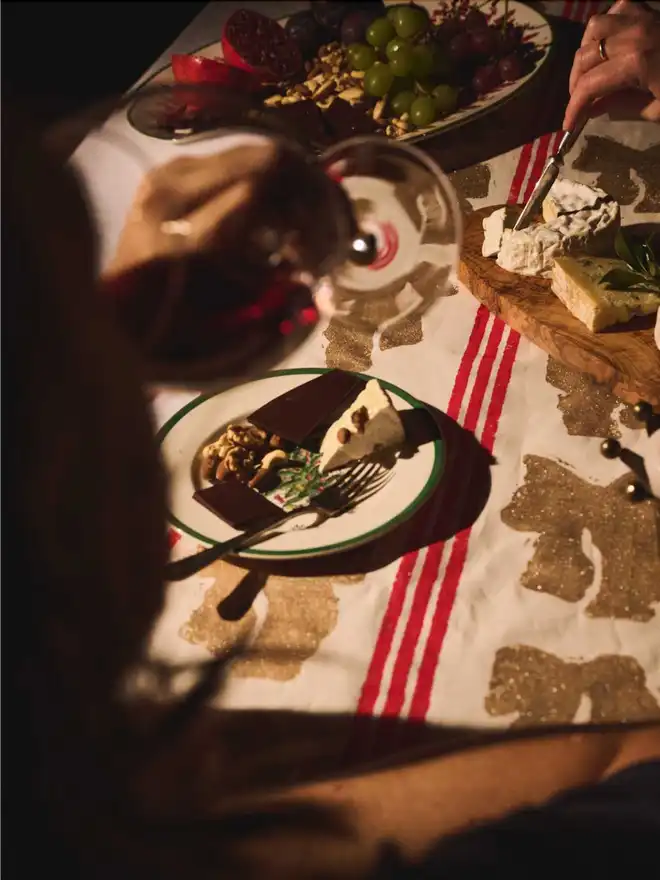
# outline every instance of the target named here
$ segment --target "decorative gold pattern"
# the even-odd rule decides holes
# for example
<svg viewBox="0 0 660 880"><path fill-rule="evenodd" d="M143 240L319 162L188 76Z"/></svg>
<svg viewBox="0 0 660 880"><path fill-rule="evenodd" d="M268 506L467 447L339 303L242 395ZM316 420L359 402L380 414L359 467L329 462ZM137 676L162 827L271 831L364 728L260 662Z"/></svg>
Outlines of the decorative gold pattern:
<svg viewBox="0 0 660 880"><path fill-rule="evenodd" d="M635 207L635 213L660 213L660 145L652 146L644 150L638 150L605 137L595 136L586 136L585 146L580 155L573 164L573 169L598 174L596 185L600 187L622 205L632 205L641 194L641 199ZM644 187L642 192L639 184L635 179L635 175Z"/></svg>
<svg viewBox="0 0 660 880"><path fill-rule="evenodd" d="M635 417L631 406L622 404L608 389L597 383L588 375L570 369L549 356L546 373L546 381L564 394L559 395L558 406L568 433L572 435L603 438L607 436L621 437L619 426L614 417L615 409L622 407L618 417L620 423L631 429L640 429L644 426Z"/></svg>
<svg viewBox="0 0 660 880"><path fill-rule="evenodd" d="M528 589L547 593L569 602L579 602L596 580L596 565L583 551L582 542L586 532L601 556L599 590L584 610L588 616L624 618L636 621L647 621L654 617L653 605L660 601L660 516L657 505L650 500L633 505L622 491L628 477L619 478L607 486L600 486L586 481L553 460L529 454L524 460L526 471L524 483L516 491L509 505L502 510L501 517L506 526L521 532L538 532L533 555L521 579L521 584Z"/></svg>
<svg viewBox="0 0 660 880"><path fill-rule="evenodd" d="M423 316L440 297L454 294L457 288L449 282L450 268L438 264L433 246L450 247L455 246L453 223L449 221L444 206L439 203L434 188L429 188L428 172L420 171L421 179L415 179L416 171L408 168L406 182L400 185L382 182L386 190L389 186L399 207L405 212L416 230L422 230L421 239L408 245L426 253L412 270L379 288L366 291L349 287L349 280L335 280L333 287L333 300L335 311L324 334L328 342L325 352L326 365L331 368L365 371L372 367L372 351L380 332L379 346L381 350L417 344L423 340ZM357 216L378 216L367 199L359 199L354 202ZM398 253L404 254L405 244ZM383 198L392 198L388 192Z"/></svg>
<svg viewBox="0 0 660 880"><path fill-rule="evenodd" d="M489 166L485 164L481 164L453 172L448 176L458 197L461 213L465 215L471 213L473 209L470 199L485 199L489 193L491 174Z"/></svg>
<svg viewBox="0 0 660 880"><path fill-rule="evenodd" d="M590 719L591 723L624 722L660 719L660 705L647 685L644 670L634 658L628 656L602 655L588 662L566 662L555 656L533 647L518 645L501 648L496 655L485 705L486 710L492 717L518 712L518 717L510 727L518 728L547 724L566 724L574 721L584 695L590 700Z"/></svg>
<svg viewBox="0 0 660 880"><path fill-rule="evenodd" d="M250 645L251 655L235 660L231 674L241 677L266 678L281 681L293 679L299 674L303 662L314 655L322 642L333 630L337 622L338 600L332 585L359 583L364 576L301 577L263 576L254 571L248 572L224 561L217 561L202 572L203 577L213 578L213 583L206 592L203 602L182 629L181 635L191 643L204 646L213 654L222 654L239 643ZM260 578L266 581L262 589L268 604L266 618L255 634L258 618L251 606L239 620L223 619L218 607L248 578L257 582L257 591L261 583Z"/></svg>

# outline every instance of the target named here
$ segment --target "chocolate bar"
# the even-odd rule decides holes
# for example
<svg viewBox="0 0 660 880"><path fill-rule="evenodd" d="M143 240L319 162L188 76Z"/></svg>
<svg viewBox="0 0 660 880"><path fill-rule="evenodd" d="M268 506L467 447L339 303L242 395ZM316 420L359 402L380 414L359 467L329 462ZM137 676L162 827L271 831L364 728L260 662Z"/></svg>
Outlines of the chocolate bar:
<svg viewBox="0 0 660 880"><path fill-rule="evenodd" d="M364 387L364 380L353 374L337 370L332 370L294 388L266 404L248 417L250 423L263 430L300 446L309 438L317 433L321 427L329 425L339 413L351 403Z"/></svg>
<svg viewBox="0 0 660 880"><path fill-rule="evenodd" d="M210 511L232 527L240 531L253 528L265 528L283 517L284 513L281 509L255 490L242 483L233 480L215 484L207 488L196 491L193 497Z"/></svg>

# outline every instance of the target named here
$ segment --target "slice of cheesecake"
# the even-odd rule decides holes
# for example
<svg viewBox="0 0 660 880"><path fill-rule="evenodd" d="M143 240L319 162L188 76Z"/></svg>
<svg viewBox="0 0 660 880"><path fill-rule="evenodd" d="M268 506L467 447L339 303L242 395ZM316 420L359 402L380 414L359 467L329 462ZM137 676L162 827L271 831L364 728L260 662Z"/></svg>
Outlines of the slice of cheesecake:
<svg viewBox="0 0 660 880"><path fill-rule="evenodd" d="M601 284L600 280L610 269L626 267L621 260L582 256L577 258L556 257L552 270L552 290L574 316L584 323L590 330L597 332L609 326L627 323L633 316L654 314L660 307L660 294L651 292L612 290Z"/></svg>
<svg viewBox="0 0 660 880"><path fill-rule="evenodd" d="M332 424L326 433L321 445L320 471L325 472L367 457L379 449L391 449L402 445L405 439L405 434L402 422L388 395L376 380L370 380L348 409Z"/></svg>

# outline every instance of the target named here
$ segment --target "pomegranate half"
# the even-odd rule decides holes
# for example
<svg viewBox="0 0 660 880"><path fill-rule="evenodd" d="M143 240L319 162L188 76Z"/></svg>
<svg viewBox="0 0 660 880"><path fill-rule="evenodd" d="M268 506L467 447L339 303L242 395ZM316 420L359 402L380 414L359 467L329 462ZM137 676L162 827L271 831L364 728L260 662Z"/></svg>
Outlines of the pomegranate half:
<svg viewBox="0 0 660 880"><path fill-rule="evenodd" d="M262 83L283 82L298 76L303 67L303 61L300 47L275 20L251 10L241 9L233 13L223 26L222 41L224 60L229 64L257 76Z"/></svg>

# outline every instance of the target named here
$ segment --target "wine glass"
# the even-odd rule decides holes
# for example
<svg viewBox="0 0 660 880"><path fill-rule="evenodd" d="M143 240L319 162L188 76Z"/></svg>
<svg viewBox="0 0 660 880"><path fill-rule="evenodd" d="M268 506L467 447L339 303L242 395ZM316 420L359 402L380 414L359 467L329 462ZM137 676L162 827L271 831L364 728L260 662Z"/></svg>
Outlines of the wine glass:
<svg viewBox="0 0 660 880"><path fill-rule="evenodd" d="M274 367L303 341L334 301L350 296L388 296L397 286L434 286L437 295L446 291L448 277L456 264L461 233L459 211L451 186L437 165L417 149L377 136L350 139L321 154L298 141L252 97L207 86L162 85L143 89L126 99L109 119L87 137L72 159L87 188L101 239L100 274L111 259L131 202L144 175L180 156L213 156L238 145L266 139L276 143L280 161L267 186L266 210L260 211L232 257L187 251L184 240L177 259L142 267L137 277L104 279L103 288L113 298L121 322L143 352L147 380L155 383L201 388L210 383L240 381ZM304 259L291 253L291 236L304 231ZM175 220L172 234L180 234Z"/></svg>

